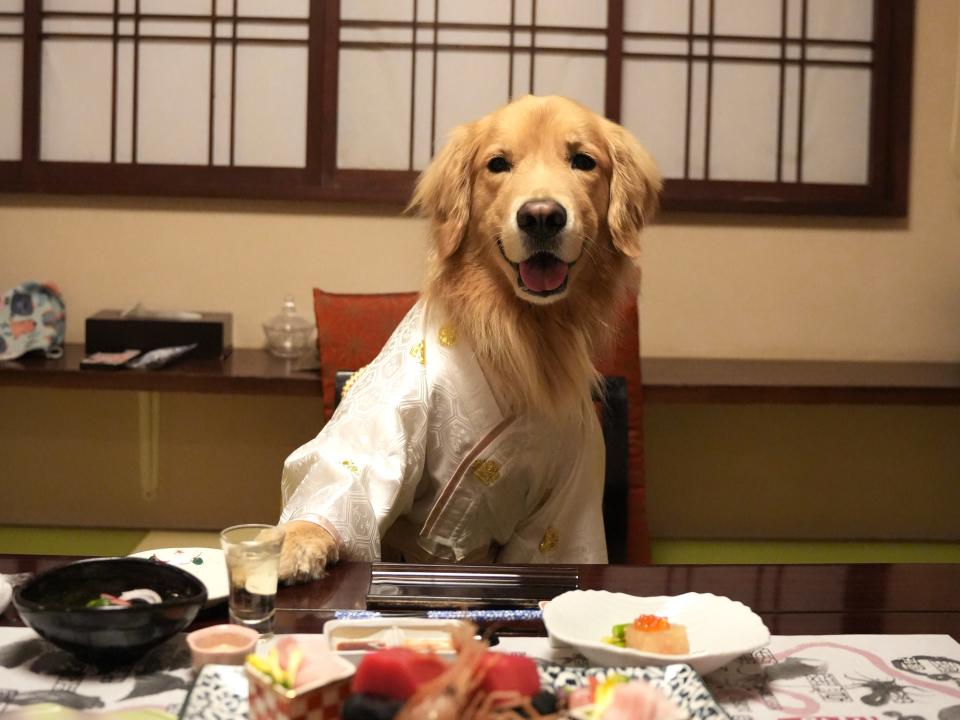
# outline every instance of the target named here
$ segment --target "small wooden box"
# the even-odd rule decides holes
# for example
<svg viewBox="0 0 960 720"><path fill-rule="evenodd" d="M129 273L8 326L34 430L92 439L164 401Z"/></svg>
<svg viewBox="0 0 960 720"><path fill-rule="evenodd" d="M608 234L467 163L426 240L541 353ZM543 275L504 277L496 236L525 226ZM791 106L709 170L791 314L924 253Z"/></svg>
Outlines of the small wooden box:
<svg viewBox="0 0 960 720"><path fill-rule="evenodd" d="M249 720L340 720L343 705L350 692L352 674L326 684L308 687L298 691L284 689L273 684L272 679L248 665L244 666L249 682Z"/></svg>
<svg viewBox="0 0 960 720"><path fill-rule="evenodd" d="M158 348L187 345L197 343L197 347L191 353L191 357L224 358L232 351L232 313L199 313L200 318L182 319L148 316L125 316L118 310L102 310L85 320L85 352L121 352L128 349L137 349L144 352Z"/></svg>

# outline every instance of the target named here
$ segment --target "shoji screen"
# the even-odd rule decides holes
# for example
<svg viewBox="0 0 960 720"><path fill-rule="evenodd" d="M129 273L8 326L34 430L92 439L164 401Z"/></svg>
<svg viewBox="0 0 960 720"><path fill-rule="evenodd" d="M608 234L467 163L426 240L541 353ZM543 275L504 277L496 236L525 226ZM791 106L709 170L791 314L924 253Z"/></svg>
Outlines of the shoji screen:
<svg viewBox="0 0 960 720"><path fill-rule="evenodd" d="M669 178L773 182L799 182L865 185L868 181L871 93L875 70L873 1L867 0L625 0L622 121L645 141Z"/></svg>
<svg viewBox="0 0 960 720"><path fill-rule="evenodd" d="M45 0L42 19L40 160L51 161L229 166L305 167L308 34L308 0Z"/></svg>
<svg viewBox="0 0 960 720"><path fill-rule="evenodd" d="M22 78L23 38L24 25L23 18L23 0L0 0L0 97L3 101L0 105L0 164L4 161L18 161L21 157Z"/></svg>
<svg viewBox="0 0 960 720"><path fill-rule="evenodd" d="M28 0L0 1L0 191L66 192L402 201L451 128L526 93L567 95L629 127L651 151L666 175L666 209L899 215L906 214L914 0Z"/></svg>

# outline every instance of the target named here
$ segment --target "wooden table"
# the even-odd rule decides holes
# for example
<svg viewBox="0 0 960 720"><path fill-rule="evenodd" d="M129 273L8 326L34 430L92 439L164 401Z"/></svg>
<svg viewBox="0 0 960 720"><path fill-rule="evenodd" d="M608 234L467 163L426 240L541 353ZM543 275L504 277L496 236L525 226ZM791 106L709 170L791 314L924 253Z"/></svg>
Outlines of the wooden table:
<svg viewBox="0 0 960 720"><path fill-rule="evenodd" d="M833 565L731 565L663 566L589 565L580 567L580 586L585 589L603 589L641 595L674 595L690 591L715 593L741 601L760 614L774 635L818 634L884 634L925 633L948 634L960 642L960 564L837 564ZM371 567L364 563L340 563L322 582L280 589L277 600L277 632L319 632L336 609L364 609ZM0 573L36 572L77 559L68 557L0 555ZM225 604L202 612L196 624L211 624L227 620ZM0 625L21 625L12 605L0 619ZM520 633L543 634L541 625L512 628Z"/></svg>
<svg viewBox="0 0 960 720"><path fill-rule="evenodd" d="M856 362L826 361L726 360L659 357L641 359L646 403L813 403L948 405L960 404L960 363L932 362ZM163 370L147 372L89 370L79 368L85 351L81 343L66 343L63 357L52 361L34 354L17 360L0 362L0 386L38 387L76 389L311 396L322 392L319 374L295 370L296 362L275 357L263 349L236 349L225 359L200 359L188 357Z"/></svg>

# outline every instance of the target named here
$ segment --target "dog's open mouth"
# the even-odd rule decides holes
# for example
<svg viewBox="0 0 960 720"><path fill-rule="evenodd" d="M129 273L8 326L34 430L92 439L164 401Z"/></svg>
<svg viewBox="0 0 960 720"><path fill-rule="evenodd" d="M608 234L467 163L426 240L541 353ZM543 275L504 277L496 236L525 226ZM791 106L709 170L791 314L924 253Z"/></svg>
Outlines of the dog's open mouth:
<svg viewBox="0 0 960 720"><path fill-rule="evenodd" d="M563 292L566 288L572 263L567 263L551 253L543 251L535 253L525 260L518 263L510 261L499 242L498 243L502 256L517 270L519 287L528 293L543 297L549 296Z"/></svg>
<svg viewBox="0 0 960 720"><path fill-rule="evenodd" d="M566 288L569 272L569 265L552 254L547 252L539 252L517 265L520 286L527 291L542 296L548 296L562 291Z"/></svg>

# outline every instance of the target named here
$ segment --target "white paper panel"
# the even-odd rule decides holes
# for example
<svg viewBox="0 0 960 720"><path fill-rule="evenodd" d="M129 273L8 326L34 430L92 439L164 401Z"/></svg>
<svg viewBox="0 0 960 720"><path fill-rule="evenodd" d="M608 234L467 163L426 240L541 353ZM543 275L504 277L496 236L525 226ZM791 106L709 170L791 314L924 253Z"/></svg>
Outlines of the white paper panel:
<svg viewBox="0 0 960 720"><path fill-rule="evenodd" d="M787 59L799 60L801 57L801 48L799 44L787 44L786 51L786 55Z"/></svg>
<svg viewBox="0 0 960 720"><path fill-rule="evenodd" d="M412 21L413 5L412 0L341 0L341 19L348 19L407 21Z"/></svg>
<svg viewBox="0 0 960 720"><path fill-rule="evenodd" d="M819 46L810 44L807 46L806 55L807 59L814 60L865 62L870 62L872 58L872 51L869 47L845 46Z"/></svg>
<svg viewBox="0 0 960 720"><path fill-rule="evenodd" d="M687 33L689 20L689 3L678 0L626 0L624 6L624 30L631 31L680 33Z"/></svg>
<svg viewBox="0 0 960 720"><path fill-rule="evenodd" d="M226 20L218 20L216 23L216 29L215 33L217 38L233 38L233 25L232 21Z"/></svg>
<svg viewBox="0 0 960 720"><path fill-rule="evenodd" d="M0 160L19 160L21 155L22 72L22 40L1 40L0 45L0 97L3 101L0 105Z"/></svg>
<svg viewBox="0 0 960 720"><path fill-rule="evenodd" d="M799 126L799 66L786 66L784 80L783 140L781 164L782 173L781 177L784 182L795 182L797 178L797 138Z"/></svg>
<svg viewBox="0 0 960 720"><path fill-rule="evenodd" d="M237 78L235 160L236 165L283 167L304 167L306 163L306 144L307 48L299 46L250 45L239 47L237 55ZM277 78L283 78L283 82L277 82Z"/></svg>
<svg viewBox="0 0 960 720"><path fill-rule="evenodd" d="M710 179L726 180L771 181L776 179L776 161L779 85L779 66L736 63L714 63L710 148Z"/></svg>
<svg viewBox="0 0 960 720"><path fill-rule="evenodd" d="M120 13L130 14L134 13L136 9L136 5L135 0L119 0L118 9Z"/></svg>
<svg viewBox="0 0 960 720"><path fill-rule="evenodd" d="M140 34L146 36L200 37L210 37L211 29L209 20L161 20L141 19L140 24Z"/></svg>
<svg viewBox="0 0 960 720"><path fill-rule="evenodd" d="M533 39L533 34L529 31L516 31L514 34L514 47L527 47L531 46Z"/></svg>
<svg viewBox="0 0 960 720"><path fill-rule="evenodd" d="M134 54L132 41L119 41L117 52L117 105L116 128L116 161L122 163L131 162L133 155L133 60Z"/></svg>
<svg viewBox="0 0 960 720"><path fill-rule="evenodd" d="M140 0L140 12L144 14L187 14L208 15L211 8L211 4L209 0Z"/></svg>
<svg viewBox="0 0 960 720"><path fill-rule="evenodd" d="M342 49L339 54L337 166L344 168L407 169L409 160L409 128L406 120L409 116L410 102L411 51L405 50L376 50Z"/></svg>
<svg viewBox="0 0 960 720"><path fill-rule="evenodd" d="M410 43L412 38L412 30L408 27L340 27L340 40L346 42L363 42L378 43L382 42L397 43ZM420 32L429 32L428 42L432 42L432 30Z"/></svg>
<svg viewBox="0 0 960 720"><path fill-rule="evenodd" d="M590 56L571 56L556 54L538 54L535 58L535 74L534 85L535 93L539 95L563 95L571 98L600 114L604 114L605 76L605 58Z"/></svg>
<svg viewBox="0 0 960 720"><path fill-rule="evenodd" d="M781 49L779 42L774 43L750 42L720 41L714 41L714 54L723 56L765 58L779 58Z"/></svg>
<svg viewBox="0 0 960 720"><path fill-rule="evenodd" d="M535 40L537 47L562 49L575 48L605 50L607 45L605 33L593 33L589 34L554 31L541 31L536 32Z"/></svg>
<svg viewBox="0 0 960 720"><path fill-rule="evenodd" d="M0 12L22 12L23 8L23 0L0 0Z"/></svg>
<svg viewBox="0 0 960 720"><path fill-rule="evenodd" d="M118 35L123 36L133 36L136 30L135 21L131 19L120 19L118 23Z"/></svg>
<svg viewBox="0 0 960 720"><path fill-rule="evenodd" d="M112 37L113 29L113 19L105 18L45 18L42 23L43 33L91 34L99 34Z"/></svg>
<svg viewBox="0 0 960 720"><path fill-rule="evenodd" d="M231 137L230 116L232 71L231 60L231 46L222 43L216 48L215 61L214 129L213 134L213 165L230 165L230 147Z"/></svg>
<svg viewBox="0 0 960 720"><path fill-rule="evenodd" d="M715 0L714 31L718 35L779 36L781 31L781 3L774 0Z"/></svg>
<svg viewBox="0 0 960 720"><path fill-rule="evenodd" d="M704 62L692 62L690 146L689 173L690 179L703 179L705 175L706 117L707 66Z"/></svg>
<svg viewBox="0 0 960 720"><path fill-rule="evenodd" d="M210 51L208 46L195 43L160 42L141 43L139 51L139 68L138 137L137 160L142 163L189 164L207 164L208 158L209 89Z"/></svg>
<svg viewBox="0 0 960 720"><path fill-rule="evenodd" d="M215 9L216 14L221 15L233 15L235 5L234 0L216 0Z"/></svg>
<svg viewBox="0 0 960 720"><path fill-rule="evenodd" d="M47 40L42 45L41 134L41 159L52 161L110 161L110 132L112 43L101 41L69 40L65 41Z"/></svg>
<svg viewBox="0 0 960 720"><path fill-rule="evenodd" d="M105 12L112 13L113 9L113 0L44 0L43 5L44 12L60 11ZM31 0L31 2L36 2L36 0Z"/></svg>
<svg viewBox="0 0 960 720"><path fill-rule="evenodd" d="M265 22L251 22L247 21L238 24L238 37L245 38L278 39L307 40L309 36L309 29L307 23L287 23L281 24Z"/></svg>
<svg viewBox="0 0 960 720"><path fill-rule="evenodd" d="M437 117L436 142L438 151L453 126L474 120L505 104L508 93L508 58L507 53L446 51L440 53L437 78Z"/></svg>
<svg viewBox="0 0 960 720"><path fill-rule="evenodd" d="M695 34L706 34L710 31L709 22L709 4L710 0L694 0L694 19L693 28Z"/></svg>
<svg viewBox="0 0 960 720"><path fill-rule="evenodd" d="M647 53L681 55L686 56L688 49L688 41L683 39L649 38L634 38L628 37L624 39L624 51L630 53Z"/></svg>
<svg viewBox="0 0 960 720"><path fill-rule="evenodd" d="M0 17L0 34L13 34L22 35L23 31L23 20L20 18L14 18ZM0 41L4 40L6 38L0 38Z"/></svg>
<svg viewBox="0 0 960 720"><path fill-rule="evenodd" d="M506 48L509 44L509 31L449 29L448 30L440 29L438 33L438 42L442 44L467 45L479 45L501 47Z"/></svg>
<svg viewBox="0 0 960 720"><path fill-rule="evenodd" d="M665 60L625 60L623 68L623 87L621 113L623 123L652 154L665 177L683 178L685 143L687 66L685 62Z"/></svg>
<svg viewBox="0 0 960 720"><path fill-rule="evenodd" d="M425 2L417 2L417 20L420 22L432 22L434 18L434 3L429 1Z"/></svg>
<svg viewBox="0 0 960 720"><path fill-rule="evenodd" d="M787 0L787 37L800 37L802 33L802 10L803 0Z"/></svg>
<svg viewBox="0 0 960 720"><path fill-rule="evenodd" d="M515 7L515 23L519 25L530 25L532 22L532 0L516 0Z"/></svg>
<svg viewBox="0 0 960 720"><path fill-rule="evenodd" d="M513 78L512 99L523 97L531 92L529 83L530 75L530 54L521 52L514 55L513 68Z"/></svg>
<svg viewBox="0 0 960 720"><path fill-rule="evenodd" d="M439 0L438 18L440 22L489 23L508 24L510 19L510 0L484 0L480 2L468 0ZM433 5L432 0L420 0L419 5ZM403 0L399 2L403 5Z"/></svg>
<svg viewBox="0 0 960 720"><path fill-rule="evenodd" d="M414 142L414 169L421 169L427 166L431 158L431 118L432 96L432 69L433 55L431 50L422 50L417 52L416 63Z"/></svg>
<svg viewBox="0 0 960 720"><path fill-rule="evenodd" d="M867 183L870 97L870 73L866 70L830 67L826 68L809 67L806 71L806 87L804 121L803 182L862 184Z"/></svg>
<svg viewBox="0 0 960 720"><path fill-rule="evenodd" d="M607 0L536 0L536 19L537 25L543 25L605 28L607 23Z"/></svg>
<svg viewBox="0 0 960 720"><path fill-rule="evenodd" d="M237 13L242 16L260 16L305 18L309 17L309 0L238 0ZM346 0L346 5L354 0Z"/></svg>
<svg viewBox="0 0 960 720"><path fill-rule="evenodd" d="M808 0L807 36L814 38L868 40L872 39L873 8L873 0Z"/></svg>

